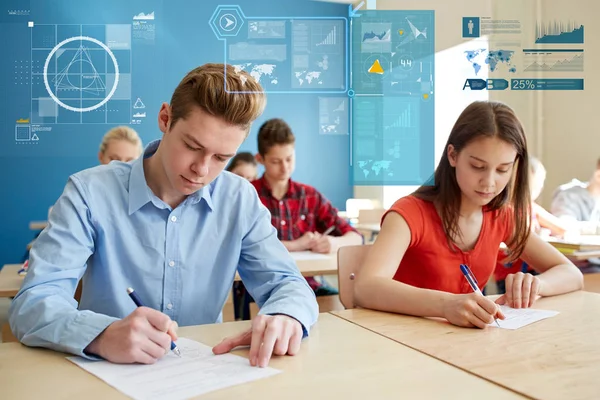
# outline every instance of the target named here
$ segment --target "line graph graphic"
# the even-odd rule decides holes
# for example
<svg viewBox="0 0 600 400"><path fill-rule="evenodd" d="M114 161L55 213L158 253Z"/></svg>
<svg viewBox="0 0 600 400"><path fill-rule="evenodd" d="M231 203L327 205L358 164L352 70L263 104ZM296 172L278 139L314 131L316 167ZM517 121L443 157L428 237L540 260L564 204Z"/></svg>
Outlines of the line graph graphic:
<svg viewBox="0 0 600 400"><path fill-rule="evenodd" d="M380 33L379 34L372 31L367 32L363 34L363 43L366 42L389 42L391 37L390 32L392 32L388 29Z"/></svg>
<svg viewBox="0 0 600 400"><path fill-rule="evenodd" d="M361 40L361 52L370 52L389 53L391 50L391 23L380 22L382 23L363 23L361 27L362 31Z"/></svg>
<svg viewBox="0 0 600 400"><path fill-rule="evenodd" d="M528 51L524 50L524 72L539 72L543 71L548 72L584 72L584 53L582 49L578 49L569 51L560 51L563 49L553 50L547 49L549 50L532 50Z"/></svg>
<svg viewBox="0 0 600 400"><path fill-rule="evenodd" d="M534 43L539 44L584 44L584 27L583 25L573 21L566 22L556 21L552 21L550 22L538 22L536 26L535 35L536 39Z"/></svg>

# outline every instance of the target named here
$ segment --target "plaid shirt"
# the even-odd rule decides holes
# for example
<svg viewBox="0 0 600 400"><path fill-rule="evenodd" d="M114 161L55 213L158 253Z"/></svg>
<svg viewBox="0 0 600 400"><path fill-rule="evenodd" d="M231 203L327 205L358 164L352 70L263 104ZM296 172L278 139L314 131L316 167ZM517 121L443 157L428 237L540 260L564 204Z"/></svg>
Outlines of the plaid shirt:
<svg viewBox="0 0 600 400"><path fill-rule="evenodd" d="M313 187L290 180L288 191L281 200L276 199L273 195L269 185L264 176L252 182L255 187L262 202L270 211L273 225L277 230L278 238L283 241L290 241L298 239L307 232L317 232L322 233L330 227L335 226L331 236L342 236L349 232L358 232L343 219L337 215L338 211L330 202Z"/></svg>

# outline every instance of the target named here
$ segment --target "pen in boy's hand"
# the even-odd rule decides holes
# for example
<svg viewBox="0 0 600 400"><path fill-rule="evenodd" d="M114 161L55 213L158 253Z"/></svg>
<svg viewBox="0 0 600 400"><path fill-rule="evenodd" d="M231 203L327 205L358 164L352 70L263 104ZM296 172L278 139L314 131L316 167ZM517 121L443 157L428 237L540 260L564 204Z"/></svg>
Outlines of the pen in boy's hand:
<svg viewBox="0 0 600 400"><path fill-rule="evenodd" d="M334 231L335 227L335 225L333 225L328 228L328 229L324 231L322 235L325 236L329 235L330 233Z"/></svg>
<svg viewBox="0 0 600 400"><path fill-rule="evenodd" d="M133 288L127 288L127 292L135 304L139 307L143 307L143 305ZM179 349L176 344L172 341L171 340L171 344L170 348L177 356L181 357L181 353Z"/></svg>

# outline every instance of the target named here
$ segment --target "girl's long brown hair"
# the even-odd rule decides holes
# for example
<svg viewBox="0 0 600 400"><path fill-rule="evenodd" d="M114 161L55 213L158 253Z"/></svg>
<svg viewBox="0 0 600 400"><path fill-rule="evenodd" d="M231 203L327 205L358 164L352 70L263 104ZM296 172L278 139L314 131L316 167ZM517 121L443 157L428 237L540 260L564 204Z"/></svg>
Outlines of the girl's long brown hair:
<svg viewBox="0 0 600 400"><path fill-rule="evenodd" d="M473 140L483 137L496 137L514 146L517 154L511 178L505 189L488 204L488 211L498 210L504 207L511 207L514 215L514 232L507 244L511 251L508 259L515 260L520 256L530 233L531 198L529 186L529 171L527 145L523 126L511 108L503 103L491 101L477 101L469 105L459 116L449 136L445 149L435 173L433 186L422 186L412 194L418 198L434 203L440 215L449 247L454 250L453 243L456 238L463 237L458 224L461 202L461 190L457 183L455 169L449 164L448 153L448 146L453 144L454 150L458 153Z"/></svg>

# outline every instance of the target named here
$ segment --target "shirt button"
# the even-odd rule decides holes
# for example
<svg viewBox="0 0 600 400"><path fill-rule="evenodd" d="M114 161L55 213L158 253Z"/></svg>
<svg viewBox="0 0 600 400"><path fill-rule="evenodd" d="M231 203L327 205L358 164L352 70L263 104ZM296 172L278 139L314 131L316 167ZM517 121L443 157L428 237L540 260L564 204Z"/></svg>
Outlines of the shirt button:
<svg viewBox="0 0 600 400"><path fill-rule="evenodd" d="M176 216L172 216L171 219L172 222L176 222L177 221L177 217Z"/></svg>
<svg viewBox="0 0 600 400"><path fill-rule="evenodd" d="M283 201L280 200L279 203L279 205L283 205Z"/></svg>
<svg viewBox="0 0 600 400"><path fill-rule="evenodd" d="M283 219L281 222L281 226L282 224L284 226L286 223Z"/></svg>
<svg viewBox="0 0 600 400"><path fill-rule="evenodd" d="M174 307L173 306L170 302L169 304L167 304L166 308L170 310Z"/></svg>
<svg viewBox="0 0 600 400"><path fill-rule="evenodd" d="M306 216L305 218L305 215L301 215L300 219L301 217L301 220L305 220Z"/></svg>
<svg viewBox="0 0 600 400"><path fill-rule="evenodd" d="M170 267L174 267L175 266L175 262L174 261L170 261L169 264Z"/></svg>

